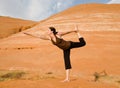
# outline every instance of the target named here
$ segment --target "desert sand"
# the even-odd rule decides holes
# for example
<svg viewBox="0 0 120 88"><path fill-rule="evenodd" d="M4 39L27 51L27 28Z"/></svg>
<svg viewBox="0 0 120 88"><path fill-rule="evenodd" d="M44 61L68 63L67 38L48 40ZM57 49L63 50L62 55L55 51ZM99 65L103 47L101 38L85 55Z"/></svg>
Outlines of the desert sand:
<svg viewBox="0 0 120 88"><path fill-rule="evenodd" d="M22 78L3 81L0 82L0 88L120 88L120 18L119 13L120 15L120 9L119 11L120 5L118 4L109 5L103 4L83 4L85 5L81 5L75 6L64 11L54 15L50 17L49 18L39 22L36 26L33 27L18 33L12 35L6 38L0 39L0 72L22 71L27 73ZM61 83L60 81L64 79L65 75L64 63L63 61L62 50L61 50L55 46L53 46L51 42L46 40L44 40L23 34L23 32L28 32L32 34L40 35L41 34L45 34L48 29L49 26L53 26L59 31L74 30L74 25L78 25L79 31L81 35L85 38L87 44L85 47L74 49L72 49L71 54L71 59L72 67L70 77L71 75L71 81L66 83ZM72 34L65 35L63 38L67 40L78 41L77 35L74 33L70 33ZM96 82L94 81L95 77L94 75L96 71L97 73L102 74L99 73L105 71L107 75L104 76L100 76L100 77Z"/></svg>

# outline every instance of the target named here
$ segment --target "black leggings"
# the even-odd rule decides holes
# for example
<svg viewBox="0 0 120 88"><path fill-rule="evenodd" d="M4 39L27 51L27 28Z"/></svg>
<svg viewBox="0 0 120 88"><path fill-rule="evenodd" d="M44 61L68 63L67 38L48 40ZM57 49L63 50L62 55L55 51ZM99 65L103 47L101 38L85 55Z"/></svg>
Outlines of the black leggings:
<svg viewBox="0 0 120 88"><path fill-rule="evenodd" d="M65 65L65 69L71 69L70 55L70 51L72 48L76 48L81 47L86 45L86 43L84 39L85 38L79 38L79 41L81 42L74 42L70 41L71 43L70 48L69 48L65 50L63 50L64 58Z"/></svg>

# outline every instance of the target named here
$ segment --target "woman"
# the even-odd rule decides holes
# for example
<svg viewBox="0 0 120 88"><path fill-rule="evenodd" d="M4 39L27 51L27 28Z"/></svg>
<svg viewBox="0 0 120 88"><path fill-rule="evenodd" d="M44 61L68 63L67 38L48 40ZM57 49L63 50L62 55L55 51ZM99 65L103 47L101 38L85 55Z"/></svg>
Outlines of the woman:
<svg viewBox="0 0 120 88"><path fill-rule="evenodd" d="M71 31L61 32L57 32L55 28L53 27L49 27L49 29L50 29L48 33L49 37L40 36L39 38L43 39L47 39L51 41L52 43L58 47L63 50L64 60L66 73L66 77L65 80L61 81L64 82L68 82L70 80L69 77L71 67L70 58L70 51L72 48L76 48L81 47L86 45L86 43L83 37L79 34L77 26L76 26L74 31L73 30ZM78 36L79 40L79 42L67 41L65 41L62 37L62 36L67 34L72 33L72 32L76 32ZM25 33L23 34L27 34L29 33Z"/></svg>
<svg viewBox="0 0 120 88"><path fill-rule="evenodd" d="M86 45L86 43L83 37L79 34L78 29L76 26L75 31L60 32L56 32L56 29L53 27L49 27L50 29L49 36L50 36L49 40L51 40L53 44L57 46L58 47L63 50L64 60L66 72L66 76L65 80L62 81L64 82L68 82L69 80L69 75L71 67L70 58L70 51L72 48L76 48L81 47ZM71 33L72 32L76 32L78 36L79 40L79 42L67 41L66 41L63 39L61 37L66 34Z"/></svg>

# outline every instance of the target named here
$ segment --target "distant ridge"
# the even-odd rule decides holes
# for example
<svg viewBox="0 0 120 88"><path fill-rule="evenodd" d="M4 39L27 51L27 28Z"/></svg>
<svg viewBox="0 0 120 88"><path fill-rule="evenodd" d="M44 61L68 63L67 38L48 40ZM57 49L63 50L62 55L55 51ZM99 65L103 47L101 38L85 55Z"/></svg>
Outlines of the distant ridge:
<svg viewBox="0 0 120 88"><path fill-rule="evenodd" d="M98 3L100 4L96 3L90 3L92 4L88 3L90 4L81 4L77 5L65 10L50 17L50 18L55 17L57 17L63 14L65 15L69 14L70 15L77 13L94 13L102 11L103 13L106 12L113 12L111 13L116 12L118 12L116 13L120 12L120 8L119 10L120 6L120 4L102 4Z"/></svg>
<svg viewBox="0 0 120 88"><path fill-rule="evenodd" d="M16 18L7 17L3 16L0 16L0 39L3 38L7 37L11 35L22 31L32 27L33 26L38 22L36 22L28 20L24 20Z"/></svg>

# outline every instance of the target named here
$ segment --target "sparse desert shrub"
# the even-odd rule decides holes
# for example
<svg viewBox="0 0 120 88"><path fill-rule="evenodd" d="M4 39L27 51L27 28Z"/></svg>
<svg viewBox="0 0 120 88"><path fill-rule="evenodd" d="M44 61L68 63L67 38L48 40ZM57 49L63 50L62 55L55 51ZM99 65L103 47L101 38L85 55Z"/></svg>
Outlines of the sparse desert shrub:
<svg viewBox="0 0 120 88"><path fill-rule="evenodd" d="M100 73L96 72L93 74L95 78L94 79L95 82L99 80L100 77L107 76L107 74L105 70L101 72Z"/></svg>
<svg viewBox="0 0 120 88"><path fill-rule="evenodd" d="M18 79L22 78L25 73L26 72L13 71L12 72L8 72L0 75L0 81L3 81L13 79Z"/></svg>

